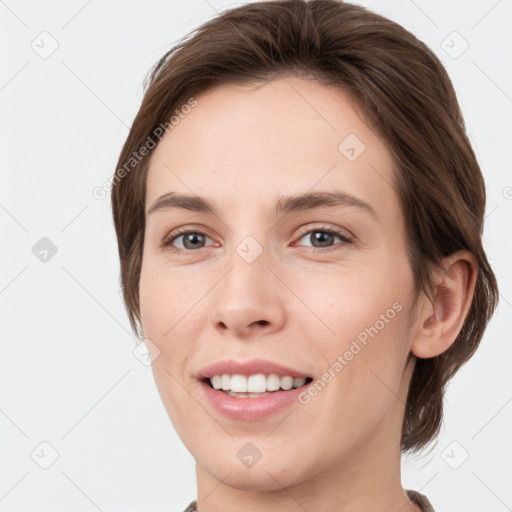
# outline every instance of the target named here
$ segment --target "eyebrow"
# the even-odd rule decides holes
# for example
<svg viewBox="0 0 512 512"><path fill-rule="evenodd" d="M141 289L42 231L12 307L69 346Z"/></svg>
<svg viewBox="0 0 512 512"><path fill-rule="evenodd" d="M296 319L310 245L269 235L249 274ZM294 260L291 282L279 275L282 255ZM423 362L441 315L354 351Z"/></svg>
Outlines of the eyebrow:
<svg viewBox="0 0 512 512"><path fill-rule="evenodd" d="M280 197L274 207L273 212L276 215L309 210L322 207L335 207L339 206L350 207L355 207L368 214L378 222L379 218L374 208L368 203L357 197L345 192L337 191L317 191L294 195ZM208 200L199 196L184 194L173 192L168 192L157 199L148 210L148 216L157 211L176 208L216 215L216 209Z"/></svg>

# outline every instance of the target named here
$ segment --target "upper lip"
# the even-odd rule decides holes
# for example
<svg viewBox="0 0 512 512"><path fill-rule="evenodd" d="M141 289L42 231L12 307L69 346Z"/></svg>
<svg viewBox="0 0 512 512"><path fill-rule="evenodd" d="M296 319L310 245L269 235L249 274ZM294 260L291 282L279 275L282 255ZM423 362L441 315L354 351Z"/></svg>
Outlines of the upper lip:
<svg viewBox="0 0 512 512"><path fill-rule="evenodd" d="M280 376L290 376L296 378L309 377L309 375L299 370L276 363L272 361L261 359L251 359L253 360L243 361L229 360L219 361L202 368L199 373L199 379L210 378L215 375L221 375L226 374L235 375L235 374L248 376L256 374L276 374Z"/></svg>

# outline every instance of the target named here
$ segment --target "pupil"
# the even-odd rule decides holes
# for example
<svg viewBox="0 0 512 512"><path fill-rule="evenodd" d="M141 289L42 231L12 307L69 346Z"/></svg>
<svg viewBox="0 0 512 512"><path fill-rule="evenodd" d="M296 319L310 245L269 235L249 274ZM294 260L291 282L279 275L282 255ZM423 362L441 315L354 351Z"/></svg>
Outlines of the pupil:
<svg viewBox="0 0 512 512"><path fill-rule="evenodd" d="M194 248L198 246L196 245L194 245L198 238L202 236L203 235L195 234L188 234L185 238L184 243L185 247L190 248ZM187 247L187 243L188 244L191 243L191 247Z"/></svg>
<svg viewBox="0 0 512 512"><path fill-rule="evenodd" d="M330 239L335 235L332 235L332 234L324 232L316 232L315 241L317 241L325 245L325 243L331 241Z"/></svg>

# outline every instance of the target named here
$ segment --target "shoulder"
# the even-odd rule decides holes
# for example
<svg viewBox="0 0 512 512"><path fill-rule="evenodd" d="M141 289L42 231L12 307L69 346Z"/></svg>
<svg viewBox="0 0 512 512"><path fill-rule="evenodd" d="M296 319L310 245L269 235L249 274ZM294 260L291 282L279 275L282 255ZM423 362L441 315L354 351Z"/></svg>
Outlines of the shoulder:
<svg viewBox="0 0 512 512"><path fill-rule="evenodd" d="M422 512L435 512L432 506L427 497L414 490L408 490L406 491L411 501L420 506ZM197 512L197 502L193 500L189 505L183 512Z"/></svg>
<svg viewBox="0 0 512 512"><path fill-rule="evenodd" d="M196 509L197 503L197 501L194 501L189 504L189 506L183 511L186 512L197 512L197 507Z"/></svg>
<svg viewBox="0 0 512 512"><path fill-rule="evenodd" d="M406 490L407 493L412 502L416 504L421 508L422 512L435 512L431 504L425 495L413 490Z"/></svg>

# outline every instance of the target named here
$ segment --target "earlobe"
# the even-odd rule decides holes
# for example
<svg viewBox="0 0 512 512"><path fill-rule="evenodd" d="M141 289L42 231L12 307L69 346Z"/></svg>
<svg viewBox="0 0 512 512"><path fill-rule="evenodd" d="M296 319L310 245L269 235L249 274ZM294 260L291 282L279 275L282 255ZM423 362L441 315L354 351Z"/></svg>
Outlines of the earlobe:
<svg viewBox="0 0 512 512"><path fill-rule="evenodd" d="M417 318L411 350L416 357L423 358L429 358L434 357L448 350L458 336L470 307L475 288L477 271L473 256L469 251L461 250L443 259L443 268L436 274L434 296L433 302L424 296L421 305L421 311Z"/></svg>

